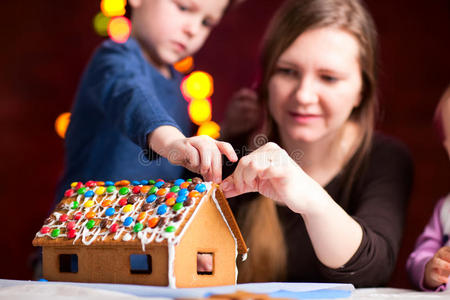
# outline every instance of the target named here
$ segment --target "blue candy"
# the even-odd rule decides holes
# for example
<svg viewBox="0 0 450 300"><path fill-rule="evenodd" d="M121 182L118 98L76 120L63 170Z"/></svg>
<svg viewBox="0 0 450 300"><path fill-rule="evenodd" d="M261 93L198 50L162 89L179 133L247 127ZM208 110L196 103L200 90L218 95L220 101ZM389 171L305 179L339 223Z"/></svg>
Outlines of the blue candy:
<svg viewBox="0 0 450 300"><path fill-rule="evenodd" d="M86 197L93 197L94 196L94 192L90 190L88 191L83 195Z"/></svg>
<svg viewBox="0 0 450 300"><path fill-rule="evenodd" d="M114 186L114 182L110 181L106 181L105 184L105 186Z"/></svg>
<svg viewBox="0 0 450 300"><path fill-rule="evenodd" d="M147 180L143 180L139 183L142 185L147 185L148 183L148 181Z"/></svg>
<svg viewBox="0 0 450 300"><path fill-rule="evenodd" d="M167 209L167 205L165 204L163 204L159 206L157 210L157 214L159 215L163 215L162 214L166 213Z"/></svg>
<svg viewBox="0 0 450 300"><path fill-rule="evenodd" d="M105 215L109 217L110 216L114 215L115 211L115 209L111 207L109 208L105 211Z"/></svg>
<svg viewBox="0 0 450 300"><path fill-rule="evenodd" d="M188 189L184 188L185 189L180 189L178 193L178 196L187 196L189 193Z"/></svg>
<svg viewBox="0 0 450 300"><path fill-rule="evenodd" d="M179 195L176 200L177 203L180 203L186 201L187 197L184 195Z"/></svg>
<svg viewBox="0 0 450 300"><path fill-rule="evenodd" d="M179 186L185 181L182 179L177 179L176 181L175 179L174 185Z"/></svg>
<svg viewBox="0 0 450 300"><path fill-rule="evenodd" d="M200 184L197 184L195 188L198 192L202 193L206 191L206 186L202 183L198 183Z"/></svg>
<svg viewBox="0 0 450 300"><path fill-rule="evenodd" d="M130 183L135 186L140 185L140 182L135 180Z"/></svg>
<svg viewBox="0 0 450 300"><path fill-rule="evenodd" d="M125 226L129 226L133 223L133 219L132 217L128 217L124 220L123 225Z"/></svg>
<svg viewBox="0 0 450 300"><path fill-rule="evenodd" d="M146 201L147 203L151 203L155 201L157 198L158 197L154 194L150 195L149 197L147 197Z"/></svg>
<svg viewBox="0 0 450 300"><path fill-rule="evenodd" d="M164 184L164 181L159 181L155 183L155 185L158 189L159 188Z"/></svg>

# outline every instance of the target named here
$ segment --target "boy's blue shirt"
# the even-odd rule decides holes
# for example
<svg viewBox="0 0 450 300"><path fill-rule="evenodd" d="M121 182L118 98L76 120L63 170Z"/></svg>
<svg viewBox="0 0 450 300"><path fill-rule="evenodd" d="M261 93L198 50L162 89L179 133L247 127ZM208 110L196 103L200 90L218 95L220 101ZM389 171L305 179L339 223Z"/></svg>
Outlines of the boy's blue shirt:
<svg viewBox="0 0 450 300"><path fill-rule="evenodd" d="M59 184L56 197L57 201L61 200L64 191L69 188L70 182L92 180L105 181L154 179L158 178L175 179L183 175L183 168L171 164L164 158L158 157L152 161L148 159L149 155L147 135L159 126L168 125L176 127L186 136L192 136L192 126L187 113L188 102L184 100L180 90L182 75L171 67L172 79L166 79L144 57L139 45L135 39L131 38L125 43L120 45L108 39L98 48L83 75L72 111L71 120L66 135L66 151L64 175Z"/></svg>

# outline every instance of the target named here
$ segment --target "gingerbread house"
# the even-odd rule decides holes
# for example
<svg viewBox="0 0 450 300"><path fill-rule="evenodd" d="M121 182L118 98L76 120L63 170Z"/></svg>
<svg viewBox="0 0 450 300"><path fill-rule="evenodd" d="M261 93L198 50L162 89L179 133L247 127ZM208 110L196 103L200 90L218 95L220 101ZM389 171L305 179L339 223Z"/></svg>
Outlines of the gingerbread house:
<svg viewBox="0 0 450 300"><path fill-rule="evenodd" d="M64 197L36 235L33 241L33 246L41 246L43 251L43 275L46 280L85 282L123 283L178 287L195 287L236 284L237 275L236 260L239 254L245 259L247 248L226 199L218 185L195 178L186 180L180 179L168 182L160 179L156 180L107 182L89 181L84 184L75 181L65 193Z"/></svg>

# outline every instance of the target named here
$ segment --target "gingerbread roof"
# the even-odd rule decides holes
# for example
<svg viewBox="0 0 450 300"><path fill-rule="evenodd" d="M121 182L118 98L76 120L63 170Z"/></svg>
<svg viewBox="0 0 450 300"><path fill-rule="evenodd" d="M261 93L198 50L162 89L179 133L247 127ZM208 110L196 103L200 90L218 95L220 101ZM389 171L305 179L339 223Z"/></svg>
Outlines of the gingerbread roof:
<svg viewBox="0 0 450 300"><path fill-rule="evenodd" d="M212 198L234 237L240 254L247 254L247 248L238 227L227 201L217 184L209 182L203 182L198 178L185 180L181 179L166 183L163 179L136 181L130 182L126 180L119 181L115 183L111 182L88 181L84 184L77 182L72 183L71 188L66 191L64 197L36 235L32 244L36 246L63 245L88 245L97 246L127 244L141 244L143 248L150 243L166 245L170 243L177 244L189 226L190 221L194 218L199 207L205 199Z"/></svg>

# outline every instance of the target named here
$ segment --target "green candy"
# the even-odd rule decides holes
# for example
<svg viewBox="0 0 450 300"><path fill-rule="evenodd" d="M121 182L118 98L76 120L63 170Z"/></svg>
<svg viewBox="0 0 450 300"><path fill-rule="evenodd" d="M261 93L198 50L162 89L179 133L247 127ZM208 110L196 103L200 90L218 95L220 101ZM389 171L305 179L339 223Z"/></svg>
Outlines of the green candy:
<svg viewBox="0 0 450 300"><path fill-rule="evenodd" d="M180 202L173 205L173 210L176 211L177 211L183 208L184 206L182 202Z"/></svg>
<svg viewBox="0 0 450 300"><path fill-rule="evenodd" d="M120 188L119 193L121 195L127 195L129 192L129 188L125 187L121 187L123 188Z"/></svg>
<svg viewBox="0 0 450 300"><path fill-rule="evenodd" d="M192 182L192 179L188 179L185 181L189 182Z"/></svg>
<svg viewBox="0 0 450 300"><path fill-rule="evenodd" d="M77 209L79 205L78 201L73 201L71 209Z"/></svg>
<svg viewBox="0 0 450 300"><path fill-rule="evenodd" d="M158 189L158 188L154 186L152 187L151 188L148 193L148 195L150 195L156 193L156 192Z"/></svg>
<svg viewBox="0 0 450 300"><path fill-rule="evenodd" d="M152 180L147 181L149 182L149 185L153 185L156 183L154 182L156 181Z"/></svg>
<svg viewBox="0 0 450 300"><path fill-rule="evenodd" d="M167 227L166 227L165 231L170 233L175 232L176 228L173 226L169 226Z"/></svg>
<svg viewBox="0 0 450 300"><path fill-rule="evenodd" d="M81 187L83 188L79 188L77 191L77 194L81 195L85 194L86 190L87 190L86 187Z"/></svg>
<svg viewBox="0 0 450 300"><path fill-rule="evenodd" d="M93 220L89 220L86 224L86 228L88 229L92 229L94 227L95 223L95 221Z"/></svg>
<svg viewBox="0 0 450 300"><path fill-rule="evenodd" d="M51 236L56 238L57 237L58 237L60 233L60 229L58 228L54 229L53 229L51 233Z"/></svg>
<svg viewBox="0 0 450 300"><path fill-rule="evenodd" d="M106 192L109 193L113 193L115 190L115 186L109 186L106 188Z"/></svg>
<svg viewBox="0 0 450 300"><path fill-rule="evenodd" d="M143 228L143 224L141 223L136 223L136 224L133 229L133 231L137 233L138 232L142 230Z"/></svg>
<svg viewBox="0 0 450 300"><path fill-rule="evenodd" d="M170 190L170 192L172 192L177 193L180 189L180 187L178 186L172 186Z"/></svg>

